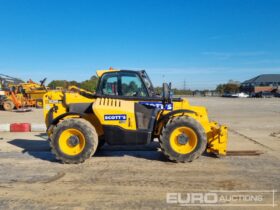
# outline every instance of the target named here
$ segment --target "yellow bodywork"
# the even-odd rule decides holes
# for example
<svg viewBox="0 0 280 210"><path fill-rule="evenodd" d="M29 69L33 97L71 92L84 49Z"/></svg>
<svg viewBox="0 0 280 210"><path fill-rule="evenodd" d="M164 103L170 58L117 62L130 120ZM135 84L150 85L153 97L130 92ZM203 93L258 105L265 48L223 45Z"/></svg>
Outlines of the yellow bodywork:
<svg viewBox="0 0 280 210"><path fill-rule="evenodd" d="M70 92L73 92L78 93L83 92L87 94L93 94L93 93L84 89L78 87L74 85L70 86L66 89ZM58 88L57 90L59 90Z"/></svg>
<svg viewBox="0 0 280 210"><path fill-rule="evenodd" d="M101 77L104 73L111 72L116 72L120 71L115 69L112 69L108 70L97 70L96 73L98 77Z"/></svg>
<svg viewBox="0 0 280 210"><path fill-rule="evenodd" d="M73 93L57 91L50 91L44 95L44 108L45 122L48 127L48 134L51 138L52 132L52 128L50 125L49 119L54 119L68 112L68 107L70 104L81 103L92 103L92 109L94 114L85 114L83 117L94 125L99 136L103 135L103 125L113 125L118 126L126 130L137 130L134 105L140 101L136 100L129 100L106 98L88 98L83 96L78 93ZM209 121L207 111L205 107L195 106L190 105L187 99L182 99L182 101L173 101L173 111L183 109L193 111L193 113L183 113L199 122L202 127L203 127L207 137L207 151L219 155L226 155L227 139L227 127L218 125L216 122ZM195 146L197 140L191 131L188 131L193 138L189 143L189 145L184 147L177 147L178 151L182 151L182 154L190 152ZM127 115L127 120L123 121L119 120L115 121L108 121L104 120L104 115L110 115L125 114ZM158 124L154 132L154 136L158 137L164 125L164 122ZM61 119L81 117L79 115L71 114ZM161 111L161 117L169 113L171 111ZM52 112L52 118L49 117L51 108L56 110ZM179 113L175 115L183 115ZM159 120L159 114L157 120Z"/></svg>

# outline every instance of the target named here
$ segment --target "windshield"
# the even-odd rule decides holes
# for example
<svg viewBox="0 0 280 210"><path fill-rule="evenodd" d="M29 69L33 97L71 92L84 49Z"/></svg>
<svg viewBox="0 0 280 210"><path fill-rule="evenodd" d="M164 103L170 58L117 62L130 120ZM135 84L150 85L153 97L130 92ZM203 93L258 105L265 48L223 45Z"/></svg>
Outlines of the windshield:
<svg viewBox="0 0 280 210"><path fill-rule="evenodd" d="M152 95L155 95L153 86L151 81L148 75L145 71L141 71L141 75L144 81L147 88L148 88L149 92L151 92Z"/></svg>

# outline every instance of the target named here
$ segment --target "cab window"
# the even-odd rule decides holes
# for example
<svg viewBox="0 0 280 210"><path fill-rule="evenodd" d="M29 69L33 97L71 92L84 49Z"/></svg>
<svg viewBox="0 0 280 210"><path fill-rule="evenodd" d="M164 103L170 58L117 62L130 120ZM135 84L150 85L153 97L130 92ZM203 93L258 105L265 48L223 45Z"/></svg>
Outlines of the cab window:
<svg viewBox="0 0 280 210"><path fill-rule="evenodd" d="M102 79L102 86L101 91L103 95L118 95L118 78L117 74L106 74L108 75L104 75Z"/></svg>
<svg viewBox="0 0 280 210"><path fill-rule="evenodd" d="M141 80L137 74L131 73L122 73L120 77L121 77L121 94L119 95L125 96L144 97L148 96L147 91Z"/></svg>

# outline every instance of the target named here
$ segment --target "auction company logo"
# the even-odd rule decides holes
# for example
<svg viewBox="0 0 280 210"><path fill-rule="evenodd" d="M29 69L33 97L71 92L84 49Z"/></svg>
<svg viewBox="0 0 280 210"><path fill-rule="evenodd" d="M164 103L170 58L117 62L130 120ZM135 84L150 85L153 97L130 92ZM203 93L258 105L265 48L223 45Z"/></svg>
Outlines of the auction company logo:
<svg viewBox="0 0 280 210"><path fill-rule="evenodd" d="M166 193L166 202L169 204L176 204L180 206L261 206L265 206L276 207L277 205L275 202L275 196L276 190L259 190L255 191L249 190L211 190L213 191L202 192L180 193Z"/></svg>

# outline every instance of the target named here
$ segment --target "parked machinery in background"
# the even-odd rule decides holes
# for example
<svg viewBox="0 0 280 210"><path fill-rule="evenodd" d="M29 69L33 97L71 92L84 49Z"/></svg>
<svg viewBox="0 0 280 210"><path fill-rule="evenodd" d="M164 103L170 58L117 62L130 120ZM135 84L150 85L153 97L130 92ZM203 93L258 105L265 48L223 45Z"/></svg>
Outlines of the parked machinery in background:
<svg viewBox="0 0 280 210"><path fill-rule="evenodd" d="M3 96L0 99L0 105L7 111L11 111L15 108L18 109L26 107L34 107L41 108L43 104L42 105L42 100L43 96L47 91L47 89L44 84L45 84L46 78L41 81L40 80L40 84L36 83L31 80L25 83L20 81L20 80L10 77L8 81L5 77L1 79L2 88L2 92L4 92Z"/></svg>
<svg viewBox="0 0 280 210"><path fill-rule="evenodd" d="M11 100L10 93L10 86L13 85L17 85L22 82L24 82L21 80L7 75L1 74L0 75L0 106L1 106L6 110L10 110L14 108L14 104Z"/></svg>

